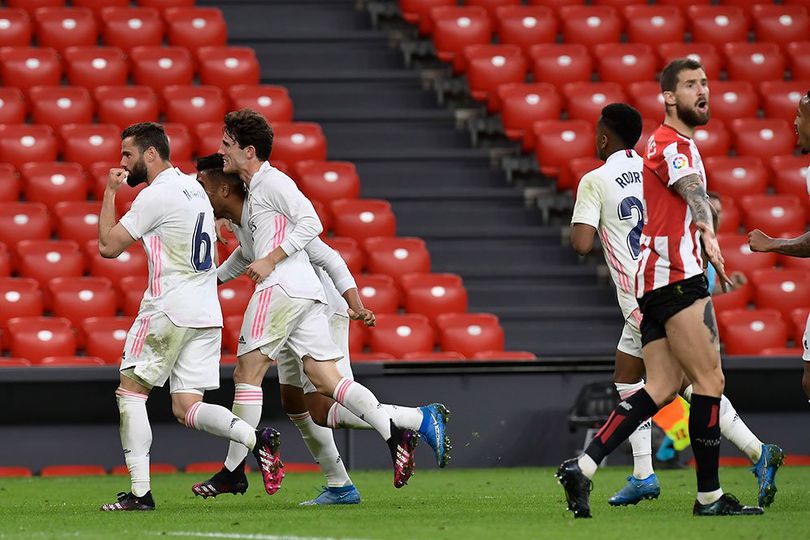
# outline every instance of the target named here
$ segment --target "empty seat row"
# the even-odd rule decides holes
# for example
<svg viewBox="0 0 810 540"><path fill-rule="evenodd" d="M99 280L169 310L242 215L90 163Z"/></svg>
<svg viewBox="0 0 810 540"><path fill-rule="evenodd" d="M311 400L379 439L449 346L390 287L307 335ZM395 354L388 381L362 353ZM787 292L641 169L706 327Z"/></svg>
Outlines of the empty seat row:
<svg viewBox="0 0 810 540"><path fill-rule="evenodd" d="M758 309L754 310L740 309L732 309L718 313L718 322L721 339L724 345L725 353L731 355L755 355L762 354L769 349L780 349L775 354L784 355L788 340L792 339L797 346L792 350L800 353L805 325L810 309L803 307L792 310L789 316L785 317L778 309Z"/></svg>

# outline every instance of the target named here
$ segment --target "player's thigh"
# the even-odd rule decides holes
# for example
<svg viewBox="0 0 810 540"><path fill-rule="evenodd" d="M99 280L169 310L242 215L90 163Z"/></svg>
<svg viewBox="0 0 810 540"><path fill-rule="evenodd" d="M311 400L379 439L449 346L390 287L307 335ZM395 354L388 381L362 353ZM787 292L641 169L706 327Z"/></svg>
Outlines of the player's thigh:
<svg viewBox="0 0 810 540"><path fill-rule="evenodd" d="M667 338L661 338L649 342L644 345L643 354L646 371L646 377L645 390L659 407L663 406L673 400L678 392L683 374L682 369L672 353Z"/></svg>
<svg viewBox="0 0 810 540"><path fill-rule="evenodd" d="M189 391L193 393L200 393L218 388L220 380L221 328L216 327L212 328L187 328L187 339L180 350L170 377L170 392L175 393Z"/></svg>
<svg viewBox="0 0 810 540"><path fill-rule="evenodd" d="M724 383L719 352L719 340L714 311L709 297L696 300L693 304L670 317L665 324L670 347L686 375L693 383L696 391L708 395L721 395Z"/></svg>
<svg viewBox="0 0 810 540"><path fill-rule="evenodd" d="M640 381L643 377L645 372L641 342L641 337L639 327L626 320L623 330L622 335L618 344L616 353L614 373L614 382L631 384Z"/></svg>
<svg viewBox="0 0 810 540"><path fill-rule="evenodd" d="M127 335L120 368L121 373L145 387L163 386L170 376L182 348L187 338L186 334L187 328L175 326L163 312L149 315L144 315L137 317Z"/></svg>
<svg viewBox="0 0 810 540"><path fill-rule="evenodd" d="M297 325L298 321L315 301L289 297L280 286L275 286L270 288L254 292L247 307L240 332L237 356L241 357L252 351L259 350L268 358L275 359L282 348L286 346L289 335Z"/></svg>

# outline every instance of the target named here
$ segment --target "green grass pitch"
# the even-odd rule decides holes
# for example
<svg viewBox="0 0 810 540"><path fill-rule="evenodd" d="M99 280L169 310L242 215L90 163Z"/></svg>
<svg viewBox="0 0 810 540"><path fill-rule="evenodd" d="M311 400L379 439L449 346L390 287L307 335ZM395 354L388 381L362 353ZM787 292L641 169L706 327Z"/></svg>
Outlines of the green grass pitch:
<svg viewBox="0 0 810 540"><path fill-rule="evenodd" d="M657 501L644 501L635 507L611 508L605 500L623 484L629 468L608 467L598 473L591 499L594 520L575 520L565 511L562 488L554 481L552 469L457 469L417 471L409 486L395 491L388 472L354 472L352 476L363 497L362 505L341 507L298 507L297 503L316 495L323 478L315 473L289 473L280 492L270 498L263 492L257 473L250 474L251 486L245 496L224 495L214 499L194 498L189 486L206 475L154 475L152 486L158 510L147 513L101 513L98 505L114 500L116 492L129 488L127 477L100 477L0 479L0 539L122 538L127 539L217 538L254 540L349 539L540 539L631 539L704 538L715 540L807 538L810 521L810 468L785 466L778 475L776 501L764 516L708 518L691 517L695 483L693 470L659 471L663 493ZM744 468L721 469L722 486L749 504L755 501L755 478Z"/></svg>

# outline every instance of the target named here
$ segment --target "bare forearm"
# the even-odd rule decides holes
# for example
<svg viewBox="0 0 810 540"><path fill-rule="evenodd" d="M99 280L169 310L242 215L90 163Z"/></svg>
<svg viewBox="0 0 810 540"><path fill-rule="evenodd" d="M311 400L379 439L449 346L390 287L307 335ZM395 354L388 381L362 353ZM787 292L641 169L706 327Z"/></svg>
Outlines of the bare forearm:
<svg viewBox="0 0 810 540"><path fill-rule="evenodd" d="M109 246L111 236L111 232L116 223L115 196L115 191L106 188L103 197L101 209L99 217L99 231L98 240L100 253L104 256Z"/></svg>
<svg viewBox="0 0 810 540"><path fill-rule="evenodd" d="M277 265L288 257L288 254L280 246L272 250L269 254L265 256L265 259L269 260L275 265Z"/></svg>
<svg viewBox="0 0 810 540"><path fill-rule="evenodd" d="M363 304L357 288L355 287L346 290L342 295L351 310L358 311L365 309Z"/></svg>
<svg viewBox="0 0 810 540"><path fill-rule="evenodd" d="M782 239L778 238L772 239L770 248L768 251L790 256L799 257L810 257L810 231L798 237L790 239Z"/></svg>

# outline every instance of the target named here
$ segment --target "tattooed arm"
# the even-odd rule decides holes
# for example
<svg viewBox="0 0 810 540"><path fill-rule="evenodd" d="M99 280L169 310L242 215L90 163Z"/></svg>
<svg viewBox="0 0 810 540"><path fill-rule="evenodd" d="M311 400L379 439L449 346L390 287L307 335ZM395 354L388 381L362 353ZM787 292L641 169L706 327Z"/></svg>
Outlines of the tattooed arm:
<svg viewBox="0 0 810 540"><path fill-rule="evenodd" d="M798 237L789 239L773 238L767 235L758 229L756 229L748 233L749 245L752 251L759 252L773 252L795 257L810 257L810 233L806 233Z"/></svg>

